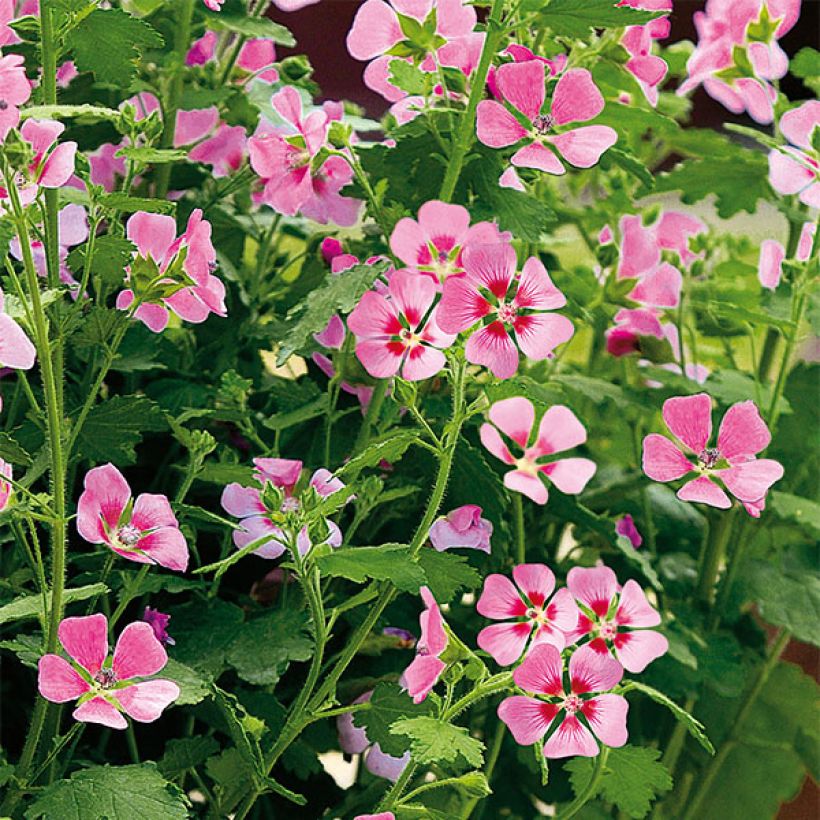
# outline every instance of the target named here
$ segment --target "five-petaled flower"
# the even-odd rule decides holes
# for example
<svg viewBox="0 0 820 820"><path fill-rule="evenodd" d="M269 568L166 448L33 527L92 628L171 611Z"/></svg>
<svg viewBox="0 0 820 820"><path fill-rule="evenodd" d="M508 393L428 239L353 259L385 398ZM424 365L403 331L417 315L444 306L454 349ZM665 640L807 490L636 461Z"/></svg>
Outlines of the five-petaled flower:
<svg viewBox="0 0 820 820"><path fill-rule="evenodd" d="M538 646L547 643L562 651L566 644L566 634L577 627L579 611L569 591L565 587L555 592L555 576L547 566L542 564L520 564L513 569L514 585L505 575L491 574L486 578L481 596L476 605L477 612L488 618L506 622L488 626L481 630L477 639L479 647L490 654L499 665L508 665L519 659L526 647L530 653Z"/></svg>
<svg viewBox="0 0 820 820"><path fill-rule="evenodd" d="M562 405L551 406L542 416L534 442L529 444L535 420L535 408L527 398L514 397L493 403L489 411L489 422L480 427L480 437L483 445L495 456L515 468L504 475L504 483L509 489L522 493L538 504L546 504L549 491L539 476L547 476L562 493L579 494L596 472L596 464L589 459L576 457L553 460L545 460L556 454L580 445L586 441L586 430L570 409ZM516 459L500 435L499 429L523 449L523 454Z"/></svg>
<svg viewBox="0 0 820 820"><path fill-rule="evenodd" d="M616 748L625 745L628 736L626 722L628 703L622 696L609 692L622 680L623 668L616 660L587 646L578 648L569 659L569 692L565 689L562 653L552 645L544 644L535 648L512 674L517 687L536 696L515 695L507 698L499 705L498 714L520 745L531 745L540 741L559 717L560 722L547 739L542 751L546 758L561 758L577 755L589 757L596 756L600 751L598 742Z"/></svg>
<svg viewBox="0 0 820 820"><path fill-rule="evenodd" d="M429 588L425 586L421 588L420 592L425 608L419 616L421 634L416 647L416 656L403 673L402 682L416 704L424 700L435 685L447 664L439 658L446 648L449 641L439 606Z"/></svg>
<svg viewBox="0 0 820 820"><path fill-rule="evenodd" d="M709 447L712 430L711 412L712 402L708 394L701 393L693 396L669 398L663 405L663 418L668 428L696 457L696 462L691 461L678 446L664 436L654 433L645 437L643 444L643 470L649 478L662 482L673 481L693 472L699 474L679 488L677 495L682 500L704 503L722 509L730 509L732 501L714 479L719 479L723 486L742 503L751 516L759 517L769 488L782 477L784 470L780 463L771 459L759 459L755 457L770 444L771 435L755 404L750 400L734 404L726 412L719 428L716 447Z"/></svg>
<svg viewBox="0 0 820 820"><path fill-rule="evenodd" d="M111 662L107 661L109 653L107 619L102 613L88 616L65 618L59 625L57 637L72 661L55 654L47 654L39 659L38 690L46 700L58 703L78 701L72 716L78 721L101 724L114 729L127 729L126 715L139 722L147 723L157 720L164 709L180 696L180 688L173 681L155 678L144 680L164 669L168 659L162 644L156 637L150 624L140 621L127 625L118 638Z"/></svg>
<svg viewBox="0 0 820 820"><path fill-rule="evenodd" d="M110 463L91 469L84 478L84 490L78 501L77 528L80 535L87 541L94 544L105 544L118 554L132 561L147 564L157 564L172 570L186 571L188 563L188 545L165 495L143 493L134 500L128 483L117 468Z"/></svg>

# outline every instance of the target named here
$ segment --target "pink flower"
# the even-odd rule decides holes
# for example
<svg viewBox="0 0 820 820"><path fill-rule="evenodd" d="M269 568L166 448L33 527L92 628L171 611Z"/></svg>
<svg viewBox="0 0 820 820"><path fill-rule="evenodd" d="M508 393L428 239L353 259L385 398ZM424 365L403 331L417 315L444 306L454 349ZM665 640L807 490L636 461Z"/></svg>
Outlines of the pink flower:
<svg viewBox="0 0 820 820"><path fill-rule="evenodd" d="M328 236L323 239L320 246L322 257L326 264L330 265L332 263L333 259L344 254L344 250L341 241L333 237Z"/></svg>
<svg viewBox="0 0 820 820"><path fill-rule="evenodd" d="M629 539L635 549L639 548L643 544L643 539L635 524L631 515L626 514L617 521L615 527L616 534Z"/></svg>
<svg viewBox="0 0 820 820"><path fill-rule="evenodd" d="M671 26L667 17L660 17L645 25L627 27L621 42L630 56L624 67L633 74L641 87L648 101L654 106L658 100L658 88L666 75L668 67L663 59L651 53L653 41L668 37ZM621 0L620 4L651 11L672 11L672 0Z"/></svg>
<svg viewBox="0 0 820 820"><path fill-rule="evenodd" d="M491 244L511 240L510 233L500 233L495 223L481 222L471 226L469 212L464 207L433 200L421 206L418 213L418 221L408 217L402 218L396 225L390 237L390 247L394 254L409 267L427 275L442 285L448 277L463 274L462 251L467 244Z"/></svg>
<svg viewBox="0 0 820 820"><path fill-rule="evenodd" d="M62 63L58 68L56 78L58 87L62 89L68 88L70 84L79 74L74 61L70 60Z"/></svg>
<svg viewBox="0 0 820 820"><path fill-rule="evenodd" d="M118 153L126 143L122 142L118 144L106 143L101 145L94 152L87 154L91 169L91 180L94 184L103 186L106 191L111 192L115 189L116 177L125 177L126 171L126 159Z"/></svg>
<svg viewBox="0 0 820 820"><path fill-rule="evenodd" d="M569 644L587 638L592 649L600 654L607 655L611 652L626 670L633 673L640 673L653 661L668 651L668 641L661 633L646 628L660 625L661 616L649 603L641 587L630 578L621 590L614 572L609 567L599 566L590 568L574 567L568 572L567 585L582 611L575 631L566 637Z"/></svg>
<svg viewBox="0 0 820 820"><path fill-rule="evenodd" d="M143 680L162 670L168 659L162 644L158 641L151 626L143 622L134 622L125 627L118 638L111 662L107 662L109 647L107 638L108 624L104 614L64 618L58 627L58 637L71 662L56 654L46 654L40 658L38 666L38 690L43 697L54 703L78 702L72 715L76 721L102 724L114 729L125 729L128 725L123 713L139 722L149 723L158 719L164 709L180 696L178 684L168 680L154 678Z"/></svg>
<svg viewBox="0 0 820 820"><path fill-rule="evenodd" d="M203 65L211 61L214 57L218 40L218 36L216 32L208 30L202 37L194 41L187 53L185 62L187 66Z"/></svg>
<svg viewBox="0 0 820 820"><path fill-rule="evenodd" d="M212 169L212 175L216 178L226 177L240 168L247 154L247 136L243 126L230 126L223 122L219 124L215 132L195 146L189 151L188 158L192 161L210 165Z"/></svg>
<svg viewBox="0 0 820 820"><path fill-rule="evenodd" d="M446 359L441 349L449 347L455 339L453 335L442 332L436 321L441 312L433 306L437 288L431 278L405 270L398 270L390 278L386 295L375 291L366 292L348 319L348 328L357 336L356 355L369 374L376 378L387 378L398 374L411 382L432 377L444 367Z"/></svg>
<svg viewBox="0 0 820 820"><path fill-rule="evenodd" d="M554 285L539 258L531 257L525 262L520 275L516 273L517 261L514 249L506 243L490 245L467 245L463 254L464 276L447 278L438 312L440 326L447 333L459 333L481 322L466 343L465 352L468 362L487 366L496 377L504 379L516 374L519 362L519 348L529 359L542 360L550 357L555 347L569 340L575 332L571 321L562 315L546 313L566 305L566 298Z"/></svg>
<svg viewBox="0 0 820 820"><path fill-rule="evenodd" d="M371 743L364 728L355 727L352 713L345 713L337 718L337 730L340 746L343 752L349 755L358 754L363 755L363 761L366 769L376 776L395 782L409 763L410 753L405 753L400 759L384 753L378 743ZM363 694L354 700L354 704L368 702L373 694L372 690Z"/></svg>
<svg viewBox="0 0 820 820"><path fill-rule="evenodd" d="M9 503L13 490L10 480L13 476L12 465L0 458L0 512L6 509Z"/></svg>
<svg viewBox="0 0 820 820"><path fill-rule="evenodd" d="M5 140L9 132L18 125L20 118L19 107L27 102L31 96L32 86L26 76L25 69L24 56L16 54L11 54L0 57L0 99L4 104L0 110L0 140Z"/></svg>
<svg viewBox="0 0 820 820"><path fill-rule="evenodd" d="M531 49L516 43L512 43L501 52L502 55L511 57L513 62L518 63L526 62L535 60L543 63L548 71L548 78L555 77L565 70L567 62L567 56L561 53L550 59L535 54ZM496 66L490 65L487 77L487 88L495 99L503 99L503 96L498 88L495 77L497 70Z"/></svg>
<svg viewBox="0 0 820 820"><path fill-rule="evenodd" d="M555 591L555 576L549 568L542 564L520 564L513 569L514 585L505 575L491 574L485 579L484 588L475 609L482 615L493 620L512 619L508 622L491 625L482 629L477 638L479 647L490 654L499 665L508 665L519 659L526 648L529 653L538 645L548 643L560 650L566 645L565 634L576 628L579 612L567 588Z"/></svg>
<svg viewBox="0 0 820 820"><path fill-rule="evenodd" d="M171 310L183 320L195 323L204 322L211 313L224 317L227 313L224 301L226 287L212 272L216 262L216 254L211 241L211 224L202 218L202 211L196 208L191 214L184 234L176 239L176 223L174 218L166 215L138 212L130 217L126 226L127 236L137 247L137 256L129 270L129 288L119 294L116 304L120 310L129 310L154 332L161 332L167 326Z"/></svg>
<svg viewBox="0 0 820 820"><path fill-rule="evenodd" d="M770 459L756 459L756 455L770 444L771 436L753 401L735 403L726 413L721 423L715 448L708 447L712 432L711 400L707 393L668 399L663 405L663 417L669 430L697 457L694 464L670 439L658 434L649 434L643 442L643 470L650 479L663 482L673 481L693 472L699 475L679 488L677 495L682 500L704 503L722 509L729 509L732 501L714 479L719 479L728 491L746 505L749 512L756 518L759 514L757 504L763 500L772 484L781 478L784 471L780 463Z"/></svg>
<svg viewBox="0 0 820 820"><path fill-rule="evenodd" d="M479 140L490 147L499 148L514 145L526 140L526 144L513 154L511 161L514 166L535 168L551 174L565 174L565 169L549 145L568 162L576 167L587 168L597 164L601 154L617 142L617 134L611 127L594 125L551 134L552 128L593 119L603 110L604 100L587 69L571 69L560 78L554 90L549 113L542 114L545 97L545 64L537 60L504 64L497 69L495 80L502 99L514 108L516 115L498 101L488 100L480 101L477 111L477 135ZM523 125L518 116L528 121L528 128Z"/></svg>
<svg viewBox="0 0 820 820"><path fill-rule="evenodd" d="M17 322L4 312L5 296L0 288L0 367L6 367L14 369L27 370L33 368L36 358L36 352L34 346Z"/></svg>
<svg viewBox="0 0 820 820"><path fill-rule="evenodd" d="M778 193L786 195L798 195L801 202L813 208L820 208L820 163L817 152L812 145L812 134L815 128L820 127L820 101L811 100L783 114L779 124L781 132L791 144L780 150L774 150L769 153L769 180L772 186Z"/></svg>
<svg viewBox="0 0 820 820"><path fill-rule="evenodd" d="M296 11L308 6L318 3L321 0L273 0L273 4L282 11L289 12Z"/></svg>
<svg viewBox="0 0 820 820"><path fill-rule="evenodd" d="M264 38L254 38L246 41L241 49L236 62L236 66L266 83L276 83L280 77L278 71L273 67L276 60L275 44L272 40Z"/></svg>
<svg viewBox="0 0 820 820"><path fill-rule="evenodd" d="M476 505L465 505L451 511L444 517L438 518L431 527L429 537L434 548L439 552L454 548L471 548L480 550L489 554L491 549L490 541L493 530L492 523L481 517L482 508Z"/></svg>
<svg viewBox="0 0 820 820"><path fill-rule="evenodd" d="M215 12L219 12L223 3L226 1L224 0L203 0L204 5L210 10Z"/></svg>
<svg viewBox="0 0 820 820"><path fill-rule="evenodd" d="M548 758L579 756L594 757L600 752L598 741L610 747L620 747L626 743L628 703L621 695L607 693L621 681L623 670L618 662L587 647L581 647L573 653L569 661L570 692L565 692L563 680L564 669L560 651L550 644L536 647L512 675L520 689L533 693L536 697L518 695L506 698L498 708L499 718L508 726L516 741L522 745L532 745L542 739L555 719L560 717L560 722L547 739L542 752ZM585 718L584 723L578 718L579 713Z"/></svg>
<svg viewBox="0 0 820 820"><path fill-rule="evenodd" d="M138 563L155 564L184 573L188 564L188 547L166 496L144 493L133 500L129 485L118 469L110 463L91 469L84 478L84 491L79 498L77 512L77 528L80 535L91 544L105 544L118 554Z"/></svg>
<svg viewBox="0 0 820 820"><path fill-rule="evenodd" d="M402 682L416 704L423 701L436 684L446 665L439 657L444 651L449 641L439 607L429 588L425 586L419 590L425 607L419 618L421 633L416 649L416 657L404 671Z"/></svg>
<svg viewBox="0 0 820 820"><path fill-rule="evenodd" d="M357 815L353 820L395 820L394 812L388 811L375 814L367 814ZM286 0L274 0L278 5ZM319 0L311 0L311 2L316 2Z"/></svg>
<svg viewBox="0 0 820 820"><path fill-rule="evenodd" d="M168 625L171 619L171 616L150 607L146 607L144 611L142 620L150 625L153 630L155 637L164 645L175 645L175 641L167 632Z"/></svg>
<svg viewBox="0 0 820 820"><path fill-rule="evenodd" d="M510 489L523 494L538 504L546 504L549 492L539 475L547 476L562 493L579 494L595 473L597 465L589 459L576 457L542 461L546 458L583 444L586 440L586 430L569 408L562 405L550 406L541 419L534 443L529 445L534 425L535 410L531 402L522 396L494 402L489 411L489 423L484 423L479 430L482 444L495 456L515 468L504 475L504 485ZM499 432L500 429L524 451L522 457L514 458Z"/></svg>

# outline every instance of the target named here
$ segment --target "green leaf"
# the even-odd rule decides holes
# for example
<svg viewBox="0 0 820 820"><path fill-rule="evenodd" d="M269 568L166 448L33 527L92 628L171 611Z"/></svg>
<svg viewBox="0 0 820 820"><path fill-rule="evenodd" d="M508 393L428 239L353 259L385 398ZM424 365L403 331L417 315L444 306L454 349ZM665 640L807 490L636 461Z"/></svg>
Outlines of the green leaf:
<svg viewBox="0 0 820 820"><path fill-rule="evenodd" d="M120 9L95 9L70 30L66 37L66 45L72 51L78 70L82 72L91 71L98 82L127 88L136 73L137 61L146 49L159 48L164 44L162 36L146 22L131 16Z"/></svg>
<svg viewBox="0 0 820 820"><path fill-rule="evenodd" d="M618 166L637 179L644 189L638 193L642 195L654 188L654 176L647 166L631 152L611 146L604 154L601 159L601 166L604 171L608 170L614 165Z"/></svg>
<svg viewBox="0 0 820 820"><path fill-rule="evenodd" d="M157 763L160 772L167 778L172 779L179 776L189 769L199 766L209 757L218 752L220 747L215 738L208 736L196 736L196 737L172 739L166 744L163 756Z"/></svg>
<svg viewBox="0 0 820 820"><path fill-rule="evenodd" d="M211 681L207 679L199 672L173 658L169 658L168 662L162 670L162 677L174 681L180 687L180 697L174 702L174 706L194 705L202 701L211 694Z"/></svg>
<svg viewBox="0 0 820 820"><path fill-rule="evenodd" d="M450 603L455 597L460 591L476 589L482 582L481 576L478 571L468 564L465 556L447 552L439 552L432 548L423 548L419 555L419 562L427 579L427 584L430 588L436 600L441 604Z"/></svg>
<svg viewBox="0 0 820 820"><path fill-rule="evenodd" d="M30 118L59 120L71 118L75 118L92 121L106 120L115 122L120 120L121 112L115 109L89 104L81 104L79 105L42 105L29 107L21 111L21 117L25 119Z"/></svg>
<svg viewBox="0 0 820 820"><path fill-rule="evenodd" d="M370 700L370 708L353 714L354 726L364 729L370 742L377 743L385 753L399 758L409 749L410 744L407 738L391 733L390 729L391 725L404 718L428 715L432 709L432 703L427 700L419 704L414 704L412 699L404 690L394 683L383 681L376 685Z"/></svg>
<svg viewBox="0 0 820 820"><path fill-rule="evenodd" d="M337 550L317 558L316 562L321 574L346 578L357 583L363 583L369 579L390 581L401 591L415 593L426 583L425 574L421 567L410 559L409 546L398 544L385 544L373 547L355 547Z"/></svg>
<svg viewBox="0 0 820 820"><path fill-rule="evenodd" d="M430 73L422 71L412 63L400 59L390 60L389 67L390 75L389 79L392 84L411 95L425 95L429 93L429 89L432 84Z"/></svg>
<svg viewBox="0 0 820 820"><path fill-rule="evenodd" d="M291 32L284 26L264 17L236 16L225 14L215 14L207 15L208 23L208 28L217 31L229 31L250 38L263 38L273 40L276 44L288 47L296 46L296 41Z"/></svg>
<svg viewBox="0 0 820 820"><path fill-rule="evenodd" d="M243 626L243 612L239 607L218 599L211 599L206 604L201 600L193 601L182 606L169 608L172 623L171 631L177 643L173 650L175 659L195 669L201 670L216 678L224 669L227 663L227 653Z"/></svg>
<svg viewBox="0 0 820 820"><path fill-rule="evenodd" d="M787 493L778 491L771 491L768 497L768 509L780 519L796 523L808 533L820 538L820 504L812 500ZM2 454L2 447L0 443L0 454Z"/></svg>
<svg viewBox="0 0 820 820"><path fill-rule="evenodd" d="M125 267L130 263L137 248L126 238L109 234L96 238L94 244L93 255L91 259L91 276L99 277L104 284L114 287L120 286L125 277ZM79 279L83 274L88 246L87 242L71 250L66 260L69 267Z"/></svg>
<svg viewBox="0 0 820 820"><path fill-rule="evenodd" d="M186 158L188 154L186 150L182 149L161 149L142 146L130 146L126 145L119 149L116 156L121 156L138 163L147 164L164 164L178 161Z"/></svg>
<svg viewBox="0 0 820 820"><path fill-rule="evenodd" d="M800 49L792 59L789 66L789 70L793 75L802 79L809 79L820 78L820 51L808 46Z"/></svg>
<svg viewBox="0 0 820 820"><path fill-rule="evenodd" d="M185 820L188 816L188 800L179 788L164 779L153 762L138 765L118 766L91 766L75 772L70 779L59 781L44 789L25 813L26 820L89 820L93 818L116 818L120 820Z"/></svg>
<svg viewBox="0 0 820 820"><path fill-rule="evenodd" d="M652 803L657 797L671 789L673 784L669 771L659 760L660 752L655 749L627 745L610 751L595 794L600 794L605 801L616 805L620 811L637 820L644 817L649 813ZM573 789L577 796L585 789L591 778L594 764L591 758L577 757L567 763L564 768L569 772Z"/></svg>
<svg viewBox="0 0 820 820"><path fill-rule="evenodd" d="M21 597L5 605L0 608L0 624L15 621L43 617L43 598L39 593ZM108 587L101 582L80 587L64 590L63 595L64 605L93 598L108 591ZM50 592L48 597L50 605Z"/></svg>
<svg viewBox="0 0 820 820"><path fill-rule="evenodd" d="M360 453L352 458L340 467L336 474L349 480L356 477L363 469L376 466L384 460L392 464L400 460L406 451L419 438L415 432L404 430L394 430L379 439L374 440Z"/></svg>
<svg viewBox="0 0 820 820"><path fill-rule="evenodd" d="M411 756L416 763L423 765L437 763L464 764L474 768L482 766L484 744L476 738L471 737L467 729L430 716L421 716L412 718L403 718L392 724L390 728L391 733L404 736L410 739Z"/></svg>
<svg viewBox="0 0 820 820"><path fill-rule="evenodd" d="M322 393L314 400L303 405L296 409L274 414L263 421L263 425L267 428L276 431L284 430L325 414L328 408L328 397L326 393Z"/></svg>
<svg viewBox="0 0 820 820"><path fill-rule="evenodd" d="M0 433L0 457L10 463L15 465L24 466L30 465L32 461L30 454L15 440L10 433Z"/></svg>
<svg viewBox="0 0 820 820"><path fill-rule="evenodd" d="M98 200L101 206L108 209L126 213L133 213L139 211L174 215L176 209L176 202L151 198L130 196L121 192L114 192L101 195Z"/></svg>
<svg viewBox="0 0 820 820"><path fill-rule="evenodd" d="M329 274L324 284L312 290L304 301L304 307L290 312L287 318L295 320L281 342L277 361L281 365L295 352L302 350L308 343L312 334L321 331L327 324L333 314L338 312L347 313L351 311L365 292L370 289L377 277L387 270L387 262L370 265L357 265L336 275Z"/></svg>
<svg viewBox="0 0 820 820"><path fill-rule="evenodd" d="M592 29L605 28L616 28L635 25L642 25L668 13L639 10L628 6L617 5L610 0L552 0L547 4L538 11L538 22L549 27L557 35L568 37L587 38Z"/></svg>
<svg viewBox="0 0 820 820"><path fill-rule="evenodd" d="M78 436L78 448L83 457L98 463L111 462L118 465L130 464L136 460L135 446L142 438L143 433L151 431L164 431L167 427L164 417L156 404L148 398L137 396L116 396L95 406L88 415L85 423Z"/></svg>
<svg viewBox="0 0 820 820"><path fill-rule="evenodd" d="M639 570L655 589L663 589L662 583L655 569L651 563L645 550L635 549L630 540L624 536L619 536L615 538L614 543L616 547L627 561Z"/></svg>

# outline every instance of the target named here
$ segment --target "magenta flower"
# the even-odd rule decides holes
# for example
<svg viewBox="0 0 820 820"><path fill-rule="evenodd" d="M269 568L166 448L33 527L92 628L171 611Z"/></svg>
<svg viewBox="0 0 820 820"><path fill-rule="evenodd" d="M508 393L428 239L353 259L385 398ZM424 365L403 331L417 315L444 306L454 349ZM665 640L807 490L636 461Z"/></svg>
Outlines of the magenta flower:
<svg viewBox="0 0 820 820"><path fill-rule="evenodd" d="M637 549L643 544L643 539L635 524L633 517L627 513L617 521L615 527L615 531L618 536L622 536L629 539L632 544L633 548Z"/></svg>
<svg viewBox="0 0 820 820"><path fill-rule="evenodd" d="M200 65L204 65L211 61L215 54L218 41L218 36L215 31L207 30L204 35L193 42L186 55L185 63L189 66Z"/></svg>
<svg viewBox="0 0 820 820"><path fill-rule="evenodd" d="M437 287L432 279L407 270L398 270L390 278L386 294L373 290L366 292L348 318L348 328L357 336L356 355L369 374L376 378L387 378L400 373L405 380L416 381L432 377L445 366L445 356L441 351L453 343L455 336L441 330L437 320L441 315L440 307L433 308Z"/></svg>
<svg viewBox="0 0 820 820"><path fill-rule="evenodd" d="M404 671L401 681L416 704L422 702L433 688L446 667L446 663L440 659L449 642L440 609L432 593L425 585L419 592L426 607L419 616L421 634L416 647L416 657Z"/></svg>
<svg viewBox="0 0 820 820"><path fill-rule="evenodd" d="M0 289L0 366L14 369L27 370L33 368L36 358L36 351L32 343L17 322L5 313L5 299L2 289Z"/></svg>
<svg viewBox="0 0 820 820"><path fill-rule="evenodd" d="M363 756L363 762L366 769L376 776L395 782L409 763L411 753L407 752L399 759L383 752L379 744L371 742L366 733L365 729L354 726L353 713L346 713L339 716L336 723L340 747L345 754L349 755L358 754ZM352 703L357 704L368 702L371 698L374 691L370 690L357 698Z"/></svg>
<svg viewBox="0 0 820 820"><path fill-rule="evenodd" d="M596 164L603 153L617 141L617 133L609 126L585 126L553 134L553 128L593 119L603 110L604 100L587 69L571 69L561 76L555 88L548 113L542 113L545 97L545 66L540 60L505 64L496 69L495 80L500 96L515 110L511 110L495 100L482 100L477 108L477 136L481 142L493 148L501 148L528 141L513 154L511 161L514 166L538 169L551 174L564 174L566 170L552 149L575 167L587 168Z"/></svg>
<svg viewBox="0 0 820 820"><path fill-rule="evenodd" d="M188 563L188 547L166 496L143 493L133 500L129 485L118 469L110 463L91 469L84 478L84 491L79 498L77 512L77 528L80 535L91 544L105 544L119 555L139 563L156 564L177 571L186 571Z"/></svg>
<svg viewBox="0 0 820 820"><path fill-rule="evenodd" d="M203 0L204 5L210 10L215 12L219 12L225 0Z"/></svg>
<svg viewBox="0 0 820 820"><path fill-rule="evenodd" d="M9 482L13 477L12 465L1 458L0 459L0 512L4 511L8 506L13 490L12 484Z"/></svg>
<svg viewBox="0 0 820 820"><path fill-rule="evenodd" d="M758 278L762 287L773 290L778 287L783 273L782 264L787 252L781 243L773 239L766 239L761 242L758 266ZM801 231L795 255L797 261L805 262L810 258L817 226L811 222L805 222Z"/></svg>
<svg viewBox="0 0 820 820"><path fill-rule="evenodd" d="M537 647L512 674L518 687L536 696L518 695L506 698L498 708L498 716L508 727L519 745L531 745L540 741L548 731L553 721L560 717L560 722L547 739L543 749L546 758L560 758L578 755L592 757L599 753L599 742L611 747L624 746L628 736L626 722L628 703L621 695L607 693L621 681L623 670L618 662L587 647L581 647L573 653L569 661L569 692L565 691L563 679L564 669L560 651L550 644Z"/></svg>
<svg viewBox="0 0 820 820"><path fill-rule="evenodd" d="M154 678L145 680L164 668L168 660L166 652L149 624L142 622L134 622L125 627L118 638L111 662L107 661L109 651L107 618L101 613L88 616L66 618L59 624L58 637L71 661L55 654L46 654L40 658L38 666L38 690L43 697L54 703L77 701L77 706L72 715L76 721L101 724L114 729L125 729L128 725L124 714L139 722L150 723L159 718L163 710L180 696L180 688L173 681Z"/></svg>
<svg viewBox="0 0 820 820"><path fill-rule="evenodd" d="M485 579L484 588L475 609L482 615L493 620L511 620L485 627L478 635L477 642L480 648L487 652L501 665L508 665L519 659L526 648L529 654L538 645L547 643L562 651L566 644L565 633L575 629L578 622L579 612L568 589L555 590L555 576L549 568L542 564L520 564L513 569L514 585L505 575L491 574Z"/></svg>
<svg viewBox="0 0 820 820"><path fill-rule="evenodd" d="M653 661L668 651L668 641L661 633L647 628L661 624L661 616L649 603L643 590L634 580L630 580L621 588L613 571L604 565L590 568L573 567L567 575L567 586L581 609L577 627L566 639L569 644L588 638L590 648L601 654L612 654L627 671L639 674Z"/></svg>
<svg viewBox="0 0 820 820"><path fill-rule="evenodd" d="M32 85L26 77L24 56L16 54L11 54L0 57L0 99L4 104L0 110L0 140L5 140L11 130L18 125L20 118L19 107L27 102L31 95Z"/></svg>
<svg viewBox="0 0 820 820"><path fill-rule="evenodd" d="M190 215L185 233L177 239L175 218L166 215L138 212L129 217L126 227L127 237L137 246L137 257L130 267L129 283L133 286L119 293L116 304L120 310L129 310L153 332L162 332L168 324L170 310L189 323L202 323L212 313L222 317L227 316L224 285L212 272L216 263L216 254L211 241L211 224L202 218L202 211L196 208Z"/></svg>
<svg viewBox="0 0 820 820"><path fill-rule="evenodd" d="M589 459L576 457L544 461L544 459L582 444L586 441L586 430L570 409L562 405L551 406L544 414L540 422L534 443L529 445L534 425L535 411L531 401L522 397L514 397L493 403L488 412L490 423L484 423L480 429L481 443L495 456L515 468L504 475L504 485L510 489L523 494L538 504L546 504L549 491L539 476L547 476L562 493L579 494L595 473L597 465ZM521 457L515 459L500 434L499 430L511 439L524 451Z"/></svg>
<svg viewBox="0 0 820 820"><path fill-rule="evenodd" d="M164 645L175 645L175 641L168 633L167 628L172 616L149 607L145 607L142 620L150 625L153 630L155 637Z"/></svg>
<svg viewBox="0 0 820 820"><path fill-rule="evenodd" d="M798 195L801 202L813 208L820 208L820 157L812 144L812 135L815 129L820 127L820 100L811 100L783 114L779 126L782 133L791 144L781 150L772 150L769 154L769 180L772 186L778 193L786 195Z"/></svg>
<svg viewBox="0 0 820 820"><path fill-rule="evenodd" d="M519 348L529 359L542 360L550 357L555 347L569 340L574 332L572 322L564 316L547 312L564 306L567 300L553 283L543 264L535 257L529 257L520 273L516 273L517 261L514 249L505 243L490 245L468 245L463 252L464 276L450 277L445 283L442 300L438 308L439 325L445 332L456 334L481 323L466 342L465 353L468 362L487 366L496 377L505 379L515 374L519 364Z"/></svg>
<svg viewBox="0 0 820 820"><path fill-rule="evenodd" d="M643 444L643 470L650 479L663 482L673 481L693 472L699 474L679 488L677 495L681 500L698 502L727 510L733 503L715 479L719 480L728 491L743 503L750 515L759 517L760 507L771 485L780 479L784 472L782 465L773 459L759 459L755 456L770 444L771 435L754 402L746 401L733 404L723 417L718 434L716 448L708 447L712 432L711 399L706 392L691 396L670 398L663 405L663 418L668 428L696 457L696 463L691 462L677 445L662 435L652 434L645 437Z"/></svg>
<svg viewBox="0 0 820 820"><path fill-rule="evenodd" d="M439 551L455 548L471 548L480 550L489 554L491 549L490 541L493 530L492 523L481 517L482 508L476 505L465 505L451 511L444 517L438 518L433 524L430 530L429 537L434 548Z"/></svg>

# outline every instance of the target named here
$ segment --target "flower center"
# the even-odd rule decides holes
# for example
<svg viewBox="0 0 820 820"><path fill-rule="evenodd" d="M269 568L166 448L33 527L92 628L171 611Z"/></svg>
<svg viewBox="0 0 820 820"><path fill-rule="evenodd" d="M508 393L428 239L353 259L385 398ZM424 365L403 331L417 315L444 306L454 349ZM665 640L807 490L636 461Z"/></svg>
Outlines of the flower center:
<svg viewBox="0 0 820 820"><path fill-rule="evenodd" d="M562 707L568 715L573 715L582 708L583 702L578 696L573 694L566 697L562 704Z"/></svg>
<svg viewBox="0 0 820 820"><path fill-rule="evenodd" d="M299 510L301 506L299 499L292 497L286 497L283 501L279 510L283 513L295 512Z"/></svg>
<svg viewBox="0 0 820 820"><path fill-rule="evenodd" d="M409 347L412 347L420 344L421 338L414 331L405 328L400 331L399 337L404 344Z"/></svg>
<svg viewBox="0 0 820 820"><path fill-rule="evenodd" d="M121 527L117 532L116 536L118 541L124 546L130 548L137 544L141 537L141 531L135 526L129 523Z"/></svg>
<svg viewBox="0 0 820 820"><path fill-rule="evenodd" d="M714 468L721 457L720 451L716 448L706 448L699 454L698 459L701 466L705 469L710 469Z"/></svg>
<svg viewBox="0 0 820 820"><path fill-rule="evenodd" d="M517 309L515 305L510 303L501 302L497 308L497 318L503 323L508 325L513 323L517 315Z"/></svg>
<svg viewBox="0 0 820 820"><path fill-rule="evenodd" d="M599 624L598 630L600 637L606 640L614 640L614 639L618 632L617 625L608 621L604 621Z"/></svg>
<svg viewBox="0 0 820 820"><path fill-rule="evenodd" d="M94 680L101 689L110 689L117 681L117 677L113 669L107 668L101 668L94 677Z"/></svg>
<svg viewBox="0 0 820 820"><path fill-rule="evenodd" d="M546 611L540 607L530 607L526 613L527 618L539 624L546 624L548 621L548 617Z"/></svg>
<svg viewBox="0 0 820 820"><path fill-rule="evenodd" d="M544 136L552 127L554 123L554 118L550 115L544 115L538 114L533 121L533 125L537 133Z"/></svg>

